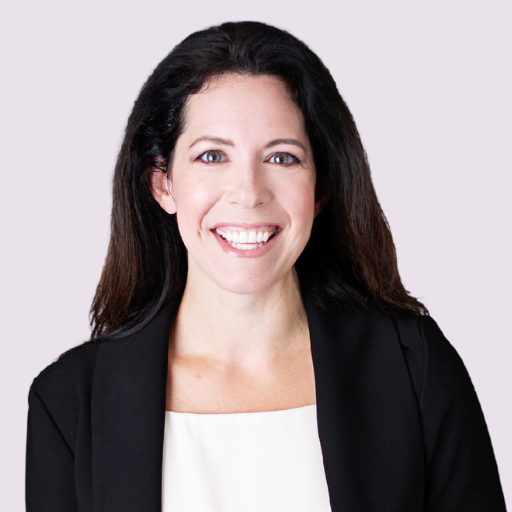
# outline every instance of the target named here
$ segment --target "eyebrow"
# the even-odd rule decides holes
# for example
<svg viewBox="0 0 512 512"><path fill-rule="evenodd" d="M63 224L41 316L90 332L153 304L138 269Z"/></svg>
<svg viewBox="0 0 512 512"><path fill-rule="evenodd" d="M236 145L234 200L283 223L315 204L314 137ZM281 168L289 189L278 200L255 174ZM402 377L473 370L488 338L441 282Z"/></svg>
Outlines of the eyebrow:
<svg viewBox="0 0 512 512"><path fill-rule="evenodd" d="M214 142L214 143L231 146L234 146L234 144L231 140L213 136L202 136L195 140L189 147L189 149L198 143L204 141ZM280 138L282 139L276 139L266 144L264 148L269 148L281 144L285 144L294 145L299 147L306 151L306 147L298 140L294 139Z"/></svg>

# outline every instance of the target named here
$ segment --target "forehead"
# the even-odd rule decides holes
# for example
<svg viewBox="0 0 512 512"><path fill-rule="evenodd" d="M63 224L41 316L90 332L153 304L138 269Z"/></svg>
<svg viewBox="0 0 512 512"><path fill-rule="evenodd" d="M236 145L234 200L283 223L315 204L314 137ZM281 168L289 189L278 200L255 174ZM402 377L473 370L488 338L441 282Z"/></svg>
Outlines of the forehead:
<svg viewBox="0 0 512 512"><path fill-rule="evenodd" d="M297 136L305 136L305 129L303 116L301 110L293 99L287 86L283 81L275 77L266 75L257 76L229 74L214 78L205 85L199 93L191 95L188 99L185 108L185 131L200 131L204 129L239 130L243 127L255 133L264 130L262 134L271 135L268 131L274 132L286 130L293 133Z"/></svg>

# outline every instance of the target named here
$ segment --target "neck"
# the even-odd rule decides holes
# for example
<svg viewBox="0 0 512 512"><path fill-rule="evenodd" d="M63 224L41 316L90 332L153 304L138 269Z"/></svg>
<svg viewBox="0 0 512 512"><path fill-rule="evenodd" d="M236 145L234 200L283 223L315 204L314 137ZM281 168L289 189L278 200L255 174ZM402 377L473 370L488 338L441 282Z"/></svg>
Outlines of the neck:
<svg viewBox="0 0 512 512"><path fill-rule="evenodd" d="M209 280L198 282L189 274L186 287L171 334L171 346L174 357L198 357L214 360L222 365L246 368L254 368L305 348L305 343L309 344L309 333L296 270L293 266L290 272L269 288L257 294L236 294L222 289Z"/></svg>

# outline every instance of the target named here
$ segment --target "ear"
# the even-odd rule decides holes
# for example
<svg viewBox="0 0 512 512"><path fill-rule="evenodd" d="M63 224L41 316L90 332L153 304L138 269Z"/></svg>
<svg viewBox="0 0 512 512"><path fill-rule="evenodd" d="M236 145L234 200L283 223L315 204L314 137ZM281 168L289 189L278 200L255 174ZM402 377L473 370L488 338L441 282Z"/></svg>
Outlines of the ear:
<svg viewBox="0 0 512 512"><path fill-rule="evenodd" d="M327 202L329 198L329 195L325 195L325 196L316 202L315 201L314 212L314 217L315 217L320 213Z"/></svg>
<svg viewBox="0 0 512 512"><path fill-rule="evenodd" d="M176 205L172 193L172 185L171 180L168 179L164 159L158 157L155 161L148 164L145 173L150 190L154 198L167 213L172 214L176 213Z"/></svg>

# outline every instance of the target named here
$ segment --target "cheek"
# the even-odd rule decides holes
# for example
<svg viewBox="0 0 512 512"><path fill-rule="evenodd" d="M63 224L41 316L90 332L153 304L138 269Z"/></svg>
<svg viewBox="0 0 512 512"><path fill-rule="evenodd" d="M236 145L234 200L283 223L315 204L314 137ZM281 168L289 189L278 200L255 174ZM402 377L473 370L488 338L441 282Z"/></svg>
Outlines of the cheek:
<svg viewBox="0 0 512 512"><path fill-rule="evenodd" d="M174 187L174 195L176 203L178 225L183 239L187 238L200 230L203 218L207 213L216 201L214 188L206 180L194 179L190 177L183 177Z"/></svg>
<svg viewBox="0 0 512 512"><path fill-rule="evenodd" d="M282 204L290 217L292 223L302 230L308 230L312 225L314 217L315 198L314 183L305 181L294 184L294 186L282 190L280 195Z"/></svg>

